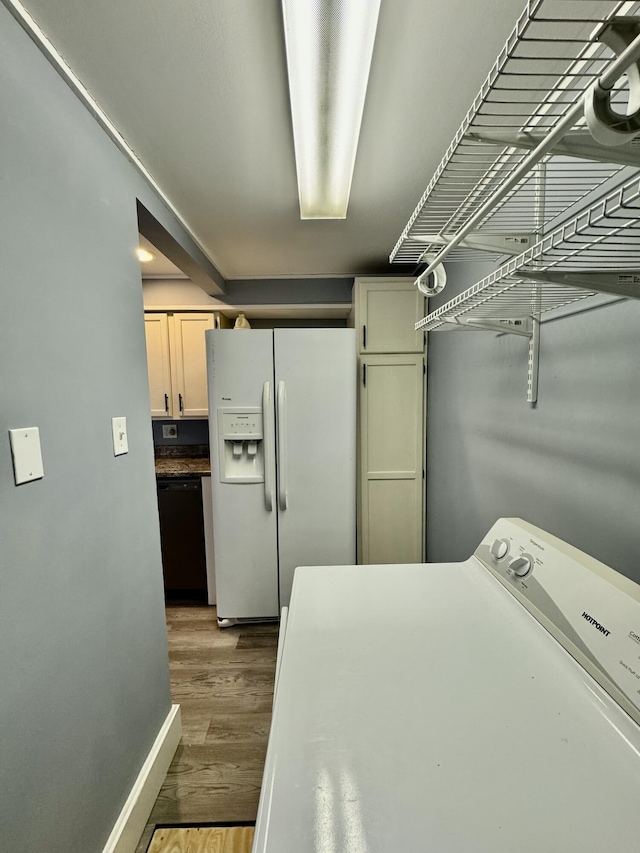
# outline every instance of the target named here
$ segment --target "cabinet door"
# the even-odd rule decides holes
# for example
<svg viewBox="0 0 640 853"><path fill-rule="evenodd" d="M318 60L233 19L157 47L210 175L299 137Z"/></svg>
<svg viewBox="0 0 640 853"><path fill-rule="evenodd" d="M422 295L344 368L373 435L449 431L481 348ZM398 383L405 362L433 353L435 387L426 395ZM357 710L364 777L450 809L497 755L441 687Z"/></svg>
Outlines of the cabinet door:
<svg viewBox="0 0 640 853"><path fill-rule="evenodd" d="M360 562L367 564L408 563L422 562L423 549L423 431L424 372L422 355L385 355L362 358L360 362L360 490L361 504L360 527Z"/></svg>
<svg viewBox="0 0 640 853"><path fill-rule="evenodd" d="M379 279L374 281L357 281L359 352L364 355L379 353L424 352L424 332L414 330L415 323L424 318L425 310L425 299L414 286L412 279L400 281Z"/></svg>
<svg viewBox="0 0 640 853"><path fill-rule="evenodd" d="M177 417L208 417L208 398L205 339L205 331L214 327L213 313L177 313L173 315L172 340L173 406Z"/></svg>
<svg viewBox="0 0 640 853"><path fill-rule="evenodd" d="M165 313L147 313L145 317L145 329L151 410L152 417L172 418L171 372L170 367L168 319Z"/></svg>

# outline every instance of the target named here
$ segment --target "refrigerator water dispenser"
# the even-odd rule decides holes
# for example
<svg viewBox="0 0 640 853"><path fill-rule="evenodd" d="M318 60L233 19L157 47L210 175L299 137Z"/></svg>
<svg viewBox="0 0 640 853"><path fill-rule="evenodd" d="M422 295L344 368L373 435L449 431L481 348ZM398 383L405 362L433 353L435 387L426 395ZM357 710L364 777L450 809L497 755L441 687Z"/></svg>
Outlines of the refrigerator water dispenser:
<svg viewBox="0 0 640 853"><path fill-rule="evenodd" d="M226 483L247 484L264 482L263 414L260 407L248 408L218 408L217 413L219 465L220 482Z"/></svg>

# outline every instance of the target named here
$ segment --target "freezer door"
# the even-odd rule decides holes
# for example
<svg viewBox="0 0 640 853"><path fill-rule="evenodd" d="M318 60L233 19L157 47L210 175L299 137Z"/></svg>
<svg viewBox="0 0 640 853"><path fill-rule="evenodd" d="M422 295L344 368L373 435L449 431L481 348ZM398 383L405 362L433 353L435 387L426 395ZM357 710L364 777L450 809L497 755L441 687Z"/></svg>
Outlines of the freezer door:
<svg viewBox="0 0 640 853"><path fill-rule="evenodd" d="M211 330L206 333L209 395L209 421L212 476L214 548L218 618L269 618L278 616L277 517L275 498L274 396L273 387L273 334L271 330ZM237 438L242 437L241 419L232 416L243 411L250 413L250 421L263 429L258 450L264 464L262 478L245 474L243 467L238 468L240 476L235 481L221 465L225 453L233 466L233 448L242 442L233 442L225 448L220 427L239 430ZM245 441L237 461L248 465L247 451L251 441Z"/></svg>
<svg viewBox="0 0 640 853"><path fill-rule="evenodd" d="M355 560L356 525L356 334L354 329L275 329L274 334L275 351L278 466L278 485L277 492L279 543L280 607L289 604L294 571L297 566L354 564Z"/></svg>

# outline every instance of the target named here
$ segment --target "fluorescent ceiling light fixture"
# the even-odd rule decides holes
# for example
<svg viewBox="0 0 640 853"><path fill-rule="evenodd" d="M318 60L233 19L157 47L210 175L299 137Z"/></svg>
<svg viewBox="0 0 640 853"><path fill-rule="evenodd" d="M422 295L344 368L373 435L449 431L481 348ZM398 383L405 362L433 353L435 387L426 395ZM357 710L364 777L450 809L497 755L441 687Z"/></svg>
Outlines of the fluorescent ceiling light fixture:
<svg viewBox="0 0 640 853"><path fill-rule="evenodd" d="M154 259L154 255L151 252L141 247L136 250L137 257L140 262L145 263L152 261Z"/></svg>
<svg viewBox="0 0 640 853"><path fill-rule="evenodd" d="M381 0L282 0L301 219L342 219L346 216Z"/></svg>

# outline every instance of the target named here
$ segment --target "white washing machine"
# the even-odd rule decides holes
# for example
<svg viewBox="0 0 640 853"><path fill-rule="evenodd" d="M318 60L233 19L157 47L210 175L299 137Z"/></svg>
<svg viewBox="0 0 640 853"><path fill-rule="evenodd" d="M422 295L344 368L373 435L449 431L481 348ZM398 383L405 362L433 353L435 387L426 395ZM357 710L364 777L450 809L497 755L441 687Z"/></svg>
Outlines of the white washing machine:
<svg viewBox="0 0 640 853"><path fill-rule="evenodd" d="M499 519L471 558L464 563L298 568L279 661L276 696L253 853L498 853L565 853L639 850L640 842L640 587L547 533L517 519Z"/></svg>

